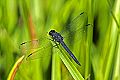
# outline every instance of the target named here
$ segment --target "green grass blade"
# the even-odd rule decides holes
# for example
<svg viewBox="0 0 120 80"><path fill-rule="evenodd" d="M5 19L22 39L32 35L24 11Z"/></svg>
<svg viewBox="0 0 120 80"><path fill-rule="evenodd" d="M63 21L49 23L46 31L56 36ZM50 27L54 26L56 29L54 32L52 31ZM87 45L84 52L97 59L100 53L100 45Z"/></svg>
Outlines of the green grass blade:
<svg viewBox="0 0 120 80"><path fill-rule="evenodd" d="M67 68L72 76L75 80L84 80L84 79L80 73L74 65L70 60L66 54L66 53L62 47L60 46L56 46L58 47L60 51L59 52L60 57ZM55 49L57 49L56 47Z"/></svg>
<svg viewBox="0 0 120 80"><path fill-rule="evenodd" d="M11 71L10 72L8 77L7 80L14 80L15 75L18 69L21 64L21 63L23 60L25 56L23 55L24 56L20 57L14 65Z"/></svg>
<svg viewBox="0 0 120 80"><path fill-rule="evenodd" d="M58 54L57 55L58 51L59 50L53 49L53 53L54 53L52 56L52 73L51 77L52 75L52 80L61 80L61 71L60 62L60 58Z"/></svg>

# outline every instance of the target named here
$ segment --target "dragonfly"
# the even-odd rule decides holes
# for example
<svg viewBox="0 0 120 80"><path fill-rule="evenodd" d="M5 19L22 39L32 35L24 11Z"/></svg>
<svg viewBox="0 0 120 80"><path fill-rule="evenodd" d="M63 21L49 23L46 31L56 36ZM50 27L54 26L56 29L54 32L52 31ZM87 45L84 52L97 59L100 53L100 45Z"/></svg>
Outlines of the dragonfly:
<svg viewBox="0 0 120 80"><path fill-rule="evenodd" d="M24 45L28 44L32 44L32 48L30 48L31 50L27 56L26 54L26 59L31 59L31 60L39 57L40 56L44 56L46 55L41 53L44 52L48 49L50 49L52 44L51 43L50 41L52 41L56 43L56 42L59 43L54 45L54 46L59 45L61 45L64 49L69 55L77 64L81 66L80 62L79 61L75 56L71 50L69 48L64 41L64 36L63 38L62 33L65 37L66 39L66 36L70 38L70 35L73 34L79 34L81 36L81 34L79 33L85 33L88 27L89 26L91 25L87 23L87 14L84 12L82 12L82 13L77 16L77 17L73 19L71 23L67 25L67 28L69 28L69 31L68 32L63 30L61 33L60 33L53 29L49 31L48 36L49 34L50 38L44 37L37 40L28 41L21 43L20 47L24 47ZM38 42L40 41L40 44L42 47L36 48L39 46ZM83 37L81 37L79 37L81 38Z"/></svg>

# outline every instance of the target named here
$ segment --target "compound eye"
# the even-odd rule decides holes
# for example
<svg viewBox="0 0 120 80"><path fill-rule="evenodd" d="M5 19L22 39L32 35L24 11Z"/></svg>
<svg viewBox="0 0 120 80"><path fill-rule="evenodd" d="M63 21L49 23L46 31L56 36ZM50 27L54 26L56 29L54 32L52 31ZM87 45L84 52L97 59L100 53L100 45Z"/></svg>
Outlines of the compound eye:
<svg viewBox="0 0 120 80"><path fill-rule="evenodd" d="M55 33L55 30L51 30L49 33L49 35L52 35L52 33Z"/></svg>
<svg viewBox="0 0 120 80"><path fill-rule="evenodd" d="M55 30L51 30L52 33L55 33Z"/></svg>
<svg viewBox="0 0 120 80"><path fill-rule="evenodd" d="M49 35L52 35L52 32L50 30Z"/></svg>

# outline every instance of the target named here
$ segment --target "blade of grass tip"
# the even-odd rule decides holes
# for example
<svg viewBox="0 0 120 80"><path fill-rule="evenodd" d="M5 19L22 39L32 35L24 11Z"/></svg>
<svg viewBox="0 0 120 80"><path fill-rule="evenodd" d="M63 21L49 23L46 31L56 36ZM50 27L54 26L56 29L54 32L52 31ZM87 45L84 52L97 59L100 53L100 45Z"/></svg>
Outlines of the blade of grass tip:
<svg viewBox="0 0 120 80"><path fill-rule="evenodd" d="M75 80L84 80L84 79L80 73L74 65L70 60L66 54L65 50L62 48L62 46L57 45L57 46L60 51L58 52L60 56L60 57L65 65L72 76Z"/></svg>
<svg viewBox="0 0 120 80"><path fill-rule="evenodd" d="M25 56L23 55L24 56L20 57L14 65L8 76L7 80L14 80L15 75L17 71L23 60Z"/></svg>

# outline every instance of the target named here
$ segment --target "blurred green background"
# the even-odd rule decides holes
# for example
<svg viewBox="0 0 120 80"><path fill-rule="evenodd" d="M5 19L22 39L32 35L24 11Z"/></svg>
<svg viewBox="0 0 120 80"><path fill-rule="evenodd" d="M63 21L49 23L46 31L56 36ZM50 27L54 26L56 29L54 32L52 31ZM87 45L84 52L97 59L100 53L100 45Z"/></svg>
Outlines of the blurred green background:
<svg viewBox="0 0 120 80"><path fill-rule="evenodd" d="M83 64L80 67L75 64L75 66L84 79L95 80L120 80L120 0L1 0L0 3L0 80L6 80L8 76L16 61L23 55L20 50L19 47L20 43L31 40L35 39L39 39L44 32L48 32L51 29L56 29L60 32L64 27L66 25L75 17L82 12L86 12L88 17L88 23L93 25L93 27L89 28L86 33L87 33L87 37L84 42L81 42L80 50L79 53L81 54L75 54L80 58L79 61ZM67 65L63 63L59 57L60 56L56 54L51 57L46 57L42 62L38 60L30 61L25 64L24 60L19 67L19 68L14 78L16 80L70 80L74 80L74 76L75 76L73 72L69 72ZM51 50L48 50L44 52L47 53L57 53ZM75 44L76 42L72 43Z"/></svg>

